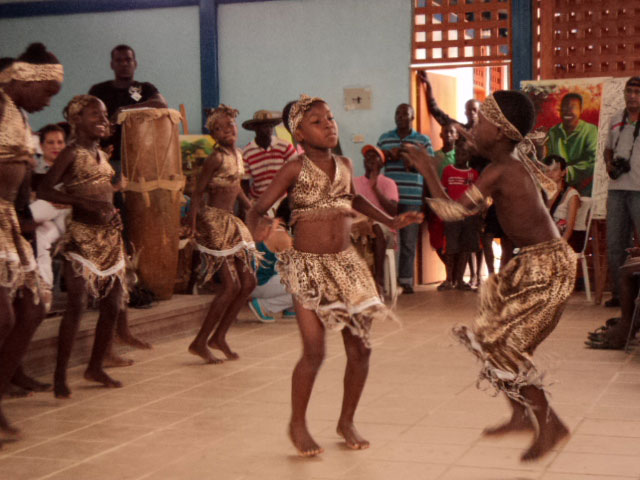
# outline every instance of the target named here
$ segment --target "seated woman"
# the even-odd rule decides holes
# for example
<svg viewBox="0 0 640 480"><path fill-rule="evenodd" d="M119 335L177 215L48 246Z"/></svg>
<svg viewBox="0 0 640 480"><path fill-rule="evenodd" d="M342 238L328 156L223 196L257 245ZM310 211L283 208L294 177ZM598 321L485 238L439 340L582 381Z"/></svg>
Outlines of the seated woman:
<svg viewBox="0 0 640 480"><path fill-rule="evenodd" d="M543 163L549 167L546 172L547 176L553 180L558 187L554 196L548 199L547 205L562 237L565 241L569 242L574 230L578 211L580 204L580 197L579 193L575 188L568 186L566 181L567 163L565 159L558 155L549 155L543 159Z"/></svg>

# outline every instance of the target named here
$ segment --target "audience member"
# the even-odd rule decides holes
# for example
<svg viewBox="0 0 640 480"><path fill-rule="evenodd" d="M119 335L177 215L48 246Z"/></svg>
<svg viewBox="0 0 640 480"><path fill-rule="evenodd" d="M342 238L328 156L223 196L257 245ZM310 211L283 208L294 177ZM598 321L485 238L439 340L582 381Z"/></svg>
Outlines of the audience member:
<svg viewBox="0 0 640 480"><path fill-rule="evenodd" d="M550 129L546 141L547 153L562 156L567 162L567 183L578 191L581 196L591 196L598 137L598 127L580 119L583 109L583 97L576 93L568 93L561 99L561 122Z"/></svg>
<svg viewBox="0 0 640 480"><path fill-rule="evenodd" d="M29 205L33 220L37 225L35 229L36 255L37 264L41 275L48 285L53 286L54 275L53 275L51 251L53 246L62 236L66 230L66 222L72 210L68 205L54 204L42 199L37 199ZM42 128L39 133L43 156L43 163L39 165L41 173L36 181L36 175L34 171L32 185L36 188L43 176L53 165L55 160L66 145L64 130L59 125L51 124Z"/></svg>
<svg viewBox="0 0 640 480"><path fill-rule="evenodd" d="M478 214L453 222L445 222L445 236L446 240L445 255L448 277L454 288L461 290L472 290L471 285L464 282L463 277L470 254L479 250L479 231L480 227ZM450 198L455 201L459 200L470 186L476 181L479 175L477 171L468 166L470 155L466 142L457 141L455 149L455 163L446 167L443 172L441 180L443 187Z"/></svg>
<svg viewBox="0 0 640 480"><path fill-rule="evenodd" d="M605 326L599 328L595 331L589 333L589 338L585 343L590 347L596 349L623 349L630 334L635 335L640 327L640 323L632 324L636 298L638 293L640 274L640 248L636 247L627 249L628 257L624 264L619 269L619 294L621 310L621 317L618 319L611 319L606 322ZM629 332L632 327L633 331Z"/></svg>
<svg viewBox="0 0 640 480"><path fill-rule="evenodd" d="M433 156L433 151L429 137L413 130L412 126L415 115L413 108L407 104L401 104L396 108L395 117L396 129L382 134L378 141L377 146L383 150L386 157L385 174L397 184L399 193L398 214L421 211L423 206L423 200L424 178L415 169L408 167L399 155L401 147L406 143L424 147L429 154ZM400 231L400 248L398 266L398 282L404 293L413 293L415 255L420 228L420 224L411 224Z"/></svg>
<svg viewBox="0 0 640 480"><path fill-rule="evenodd" d="M580 195L576 189L568 185L566 181L567 163L564 158L558 155L549 155L543 159L543 163L548 166L546 174L556 183L557 187L556 192L547 202L550 212L563 239L569 242L575 226L578 210L580 206Z"/></svg>
<svg viewBox="0 0 640 480"><path fill-rule="evenodd" d="M624 91L625 108L614 115L611 120L604 155L607 171L610 178L608 189L607 210L607 250L610 275L613 280L612 298L604 304L608 307L620 306L619 295L619 269L625 258L625 249L631 246L631 237L634 229L640 233L640 147L638 138L640 131L640 77L631 77L626 83Z"/></svg>
<svg viewBox="0 0 640 480"><path fill-rule="evenodd" d="M251 182L247 193L251 200L257 199L268 186L283 164L295 154L295 150L292 144L274 136L274 128L283 121L280 115L266 110L260 110L254 113L253 118L242 123L244 129L255 131L255 139L245 146L242 152L245 172Z"/></svg>
<svg viewBox="0 0 640 480"><path fill-rule="evenodd" d="M365 174L359 177L355 177L353 181L356 194L363 196L379 209L391 216L397 215L399 197L397 184L392 180L381 174L385 161L384 153L378 148L372 145L366 145L361 149L364 159ZM382 223L368 219L364 220L370 224L373 235L374 267L374 276L379 292L384 292L384 263L387 249L395 247L395 232Z"/></svg>

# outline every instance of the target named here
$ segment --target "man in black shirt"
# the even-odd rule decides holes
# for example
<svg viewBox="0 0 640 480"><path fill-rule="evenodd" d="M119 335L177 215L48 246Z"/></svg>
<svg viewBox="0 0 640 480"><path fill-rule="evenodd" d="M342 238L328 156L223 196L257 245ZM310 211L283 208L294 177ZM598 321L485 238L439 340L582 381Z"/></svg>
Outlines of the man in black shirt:
<svg viewBox="0 0 640 480"><path fill-rule="evenodd" d="M121 109L144 108L167 108L167 102L152 83L134 81L135 71L138 65L134 50L126 45L118 45L112 49L110 66L115 75L115 79L100 83L91 87L88 93L99 98L105 103L111 122L114 124ZM113 133L104 146L108 149L113 148L110 162L116 171L116 181L119 181L121 173L121 156L120 152L121 128L118 124L113 126Z"/></svg>

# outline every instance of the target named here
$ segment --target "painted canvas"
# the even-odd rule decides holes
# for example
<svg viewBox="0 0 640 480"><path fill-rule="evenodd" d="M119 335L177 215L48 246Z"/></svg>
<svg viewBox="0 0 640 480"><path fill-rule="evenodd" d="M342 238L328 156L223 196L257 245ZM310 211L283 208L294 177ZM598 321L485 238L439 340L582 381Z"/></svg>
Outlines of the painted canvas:
<svg viewBox="0 0 640 480"><path fill-rule="evenodd" d="M603 88L606 78L587 78L583 79L562 79L522 82L521 87L523 91L529 94L535 106L537 115L535 130L545 134L545 155L556 154L564 157L568 164L567 175L567 183L576 188L582 197L592 197L598 149L599 134L598 129Z"/></svg>

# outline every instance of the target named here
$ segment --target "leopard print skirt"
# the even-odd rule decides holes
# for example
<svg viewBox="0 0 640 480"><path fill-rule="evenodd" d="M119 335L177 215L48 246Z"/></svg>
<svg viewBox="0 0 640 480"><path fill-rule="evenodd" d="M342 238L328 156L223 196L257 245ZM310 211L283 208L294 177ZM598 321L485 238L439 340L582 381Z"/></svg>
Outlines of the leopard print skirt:
<svg viewBox="0 0 640 480"><path fill-rule="evenodd" d="M575 252L562 238L521 248L518 254L497 274L491 276L482 284L479 312L471 328L464 326L454 328L453 332L483 363L479 381L487 381L498 391L502 391L516 401L525 402L520 393L521 388L530 385L543 388L542 373L537 370L532 360L533 351L555 328L574 287L577 263Z"/></svg>
<svg viewBox="0 0 640 480"><path fill-rule="evenodd" d="M201 261L199 276L201 285L207 283L221 267L225 262L229 268L232 276L238 276L235 259L239 259L244 269L255 272L261 256L256 247L250 232L242 220L229 211L210 206L206 206L199 212L196 223L196 247L200 253Z"/></svg>
<svg viewBox="0 0 640 480"><path fill-rule="evenodd" d="M365 262L352 247L337 253L321 254L303 252L292 249L279 253L276 268L282 277L282 281L292 295L307 309L314 311L327 329L336 330L349 329L352 334L361 338L365 346L370 348L370 333L373 319L395 318L379 297L375 283Z"/></svg>

